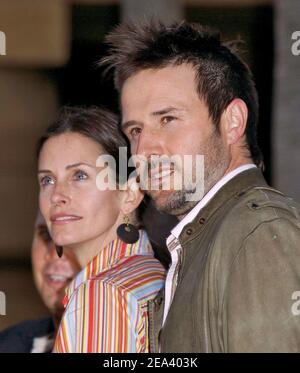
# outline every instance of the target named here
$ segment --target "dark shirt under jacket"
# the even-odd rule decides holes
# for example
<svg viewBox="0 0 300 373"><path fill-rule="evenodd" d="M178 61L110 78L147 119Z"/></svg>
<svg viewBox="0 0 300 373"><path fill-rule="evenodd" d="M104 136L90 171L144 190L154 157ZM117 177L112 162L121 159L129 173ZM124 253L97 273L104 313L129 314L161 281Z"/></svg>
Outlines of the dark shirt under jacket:
<svg viewBox="0 0 300 373"><path fill-rule="evenodd" d="M29 353L32 351L33 343L34 339L50 335L54 333L54 325L51 317L42 319L34 320L30 320L22 322L1 332L0 333L0 353Z"/></svg>

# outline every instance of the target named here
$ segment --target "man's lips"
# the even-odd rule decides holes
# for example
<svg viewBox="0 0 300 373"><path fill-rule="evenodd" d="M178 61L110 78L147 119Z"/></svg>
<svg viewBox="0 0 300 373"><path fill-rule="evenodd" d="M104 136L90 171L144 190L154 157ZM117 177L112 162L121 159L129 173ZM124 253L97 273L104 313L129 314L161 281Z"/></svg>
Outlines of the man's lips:
<svg viewBox="0 0 300 373"><path fill-rule="evenodd" d="M67 276L60 274L54 273L52 274L45 274L45 277L48 284L53 287L58 288L65 287L72 279L72 277Z"/></svg>
<svg viewBox="0 0 300 373"><path fill-rule="evenodd" d="M174 171L171 169L163 169L165 170L151 171L150 174L151 178L155 180L158 180L171 175Z"/></svg>
<svg viewBox="0 0 300 373"><path fill-rule="evenodd" d="M174 166L169 164L165 165L158 165L153 167L153 165L151 168L151 164L149 164L148 169L148 176L154 179L158 179L171 175L174 171Z"/></svg>
<svg viewBox="0 0 300 373"><path fill-rule="evenodd" d="M60 224L58 225L65 224L82 219L82 217L76 215L64 214L55 214L50 217L50 221L54 224Z"/></svg>
<svg viewBox="0 0 300 373"><path fill-rule="evenodd" d="M172 175L173 175L174 171L175 170L169 167L164 167L166 168L157 168L149 172L150 184L150 189L159 187L160 185L165 184L166 184L168 180L170 182L167 184L170 184Z"/></svg>

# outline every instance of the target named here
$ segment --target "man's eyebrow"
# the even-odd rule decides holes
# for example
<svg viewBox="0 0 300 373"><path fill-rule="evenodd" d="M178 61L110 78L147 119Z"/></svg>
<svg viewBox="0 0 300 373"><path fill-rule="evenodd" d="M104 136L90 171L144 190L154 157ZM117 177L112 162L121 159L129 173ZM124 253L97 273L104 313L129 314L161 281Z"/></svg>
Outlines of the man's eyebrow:
<svg viewBox="0 0 300 373"><path fill-rule="evenodd" d="M67 170L71 168L77 167L83 165L93 168L95 168L97 167L89 164L90 163L84 162L77 162L79 163L72 164L65 167ZM51 170L41 169L43 170L38 170L38 174L43 173L52 173L52 171Z"/></svg>
<svg viewBox="0 0 300 373"><path fill-rule="evenodd" d="M185 110L173 107L168 107L151 113L151 116L158 116L172 113L173 112L181 112ZM121 127L124 132L128 128L135 125L141 125L141 122L134 120L130 120L128 121L123 123L122 122Z"/></svg>
<svg viewBox="0 0 300 373"><path fill-rule="evenodd" d="M158 116L168 114L174 112L179 112L184 110L182 109L181 109L173 107L169 107L162 109L151 113L152 116Z"/></svg>

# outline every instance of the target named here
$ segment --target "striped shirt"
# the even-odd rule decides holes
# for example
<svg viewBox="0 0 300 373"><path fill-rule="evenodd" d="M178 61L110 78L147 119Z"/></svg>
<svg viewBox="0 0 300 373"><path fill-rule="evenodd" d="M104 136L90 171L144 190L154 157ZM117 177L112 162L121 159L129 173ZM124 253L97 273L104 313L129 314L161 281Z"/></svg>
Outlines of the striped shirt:
<svg viewBox="0 0 300 373"><path fill-rule="evenodd" d="M148 301L154 298L160 289L164 286L165 270L154 256L148 237L144 231L140 231L140 240L134 244L127 244L117 238L104 248L100 252L75 278L67 288L64 300L65 311L57 335L53 352L148 352L149 348L148 327Z"/></svg>

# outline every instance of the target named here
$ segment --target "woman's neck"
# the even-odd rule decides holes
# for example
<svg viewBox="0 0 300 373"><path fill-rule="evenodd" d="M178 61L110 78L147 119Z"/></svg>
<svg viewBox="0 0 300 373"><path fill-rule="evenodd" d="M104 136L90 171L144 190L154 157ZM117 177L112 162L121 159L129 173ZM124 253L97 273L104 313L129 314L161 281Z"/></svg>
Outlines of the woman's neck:
<svg viewBox="0 0 300 373"><path fill-rule="evenodd" d="M112 226L110 230L92 239L72 245L68 246L74 253L81 269L85 268L88 263L97 255L99 254L101 250L105 247L111 242L117 238L116 228Z"/></svg>

